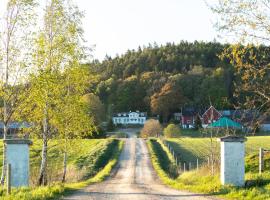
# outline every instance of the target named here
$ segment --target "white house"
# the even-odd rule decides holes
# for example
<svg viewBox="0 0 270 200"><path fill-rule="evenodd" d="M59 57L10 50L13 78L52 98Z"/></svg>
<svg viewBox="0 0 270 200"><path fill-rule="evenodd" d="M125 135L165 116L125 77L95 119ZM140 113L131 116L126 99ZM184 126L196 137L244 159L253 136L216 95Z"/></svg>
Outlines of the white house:
<svg viewBox="0 0 270 200"><path fill-rule="evenodd" d="M114 114L113 118L113 122L114 124L131 125L143 125L145 122L147 117L147 113L143 112L135 111L137 112L133 112L129 111L131 112L126 112L118 113Z"/></svg>

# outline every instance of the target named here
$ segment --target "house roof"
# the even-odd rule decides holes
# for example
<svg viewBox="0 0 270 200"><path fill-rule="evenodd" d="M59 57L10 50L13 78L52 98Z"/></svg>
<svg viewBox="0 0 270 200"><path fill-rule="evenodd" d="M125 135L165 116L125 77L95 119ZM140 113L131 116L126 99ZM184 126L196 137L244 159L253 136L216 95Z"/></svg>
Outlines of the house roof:
<svg viewBox="0 0 270 200"><path fill-rule="evenodd" d="M242 127L242 125L241 124L234 121L226 117L221 117L220 119L215 122L212 123L208 125L208 128L230 128L241 129Z"/></svg>
<svg viewBox="0 0 270 200"><path fill-rule="evenodd" d="M216 111L219 115L220 114L221 117L222 115L214 106L210 106L203 114L202 117L208 113L208 110L209 112L212 108L214 110L212 111Z"/></svg>
<svg viewBox="0 0 270 200"><path fill-rule="evenodd" d="M8 124L8 128L11 129L15 129L28 128L32 126L28 123L26 122L25 122L12 122ZM4 123L2 122L0 122L0 129L3 129L4 127Z"/></svg>
<svg viewBox="0 0 270 200"><path fill-rule="evenodd" d="M139 114L139 117L146 117L147 116L147 112L141 112L137 111L135 112L129 111L131 112L125 112L115 113L114 112L113 117L126 117L130 114L132 113L136 113Z"/></svg>

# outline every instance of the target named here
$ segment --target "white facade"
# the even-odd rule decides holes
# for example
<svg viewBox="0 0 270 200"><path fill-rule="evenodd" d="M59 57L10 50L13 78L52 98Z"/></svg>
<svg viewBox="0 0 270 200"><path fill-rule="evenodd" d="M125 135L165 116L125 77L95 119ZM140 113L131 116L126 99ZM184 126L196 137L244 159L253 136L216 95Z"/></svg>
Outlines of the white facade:
<svg viewBox="0 0 270 200"><path fill-rule="evenodd" d="M142 125L144 124L146 120L147 114L143 112L135 111L137 112L120 113L115 114L113 118L113 122L114 124L131 125Z"/></svg>

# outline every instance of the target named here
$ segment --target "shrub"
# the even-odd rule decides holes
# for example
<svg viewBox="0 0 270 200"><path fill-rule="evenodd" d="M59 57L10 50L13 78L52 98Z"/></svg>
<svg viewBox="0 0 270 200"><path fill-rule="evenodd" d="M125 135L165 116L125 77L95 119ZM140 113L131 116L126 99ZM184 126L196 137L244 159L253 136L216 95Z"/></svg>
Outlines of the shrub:
<svg viewBox="0 0 270 200"><path fill-rule="evenodd" d="M159 137L162 132L162 127L159 122L158 120L150 119L151 120L147 120L144 125L143 129L141 131L141 137L145 138L150 137Z"/></svg>
<svg viewBox="0 0 270 200"><path fill-rule="evenodd" d="M180 132L181 132L179 127L177 125L173 124L169 124L164 130L164 136L167 138L173 138L178 137L180 136Z"/></svg>

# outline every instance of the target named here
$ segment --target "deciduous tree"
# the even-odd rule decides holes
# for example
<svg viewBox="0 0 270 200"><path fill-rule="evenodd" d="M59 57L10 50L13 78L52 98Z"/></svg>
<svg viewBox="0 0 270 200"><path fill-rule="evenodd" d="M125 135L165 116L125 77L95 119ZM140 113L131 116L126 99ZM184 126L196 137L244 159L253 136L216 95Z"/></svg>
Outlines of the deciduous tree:
<svg viewBox="0 0 270 200"><path fill-rule="evenodd" d="M265 112L269 112L270 106L270 95L269 84L270 70L269 47L262 45L263 44L269 44L270 40L270 4L269 0L260 0L256 1L250 0L239 0L233 1L219 0L218 3L210 5L211 9L218 15L217 28L222 34L229 33L240 44L232 45L224 51L221 57L229 60L235 67L236 75L240 78L235 82L236 89L235 94L238 99L240 104L242 104L241 100L245 99L244 103L246 107L258 110Z"/></svg>
<svg viewBox="0 0 270 200"><path fill-rule="evenodd" d="M151 109L154 114L157 114L162 115L164 123L165 122L167 122L170 112L176 109L181 107L181 105L185 102L184 98L181 93L180 88L177 87L171 83L166 83L162 88L160 92L156 93L155 94L151 96Z"/></svg>
<svg viewBox="0 0 270 200"><path fill-rule="evenodd" d="M0 16L0 23L4 25L0 29L0 69L2 69L0 76L1 79L0 84L0 95L3 102L3 107L1 117L1 122L2 120L4 125L3 136L5 140L8 132L8 125L11 120L14 120L14 113L18 111L17 107L20 102L19 100L19 96L22 92L23 87L17 86L25 80L28 68L32 65L29 62L29 54L31 51L32 42L31 41L33 33L31 29L35 20L35 12L36 0L7 0L4 16ZM2 186L4 183L6 172L6 146L4 143L3 148L3 159L1 181Z"/></svg>
<svg viewBox="0 0 270 200"><path fill-rule="evenodd" d="M161 135L162 131L162 127L159 122L158 120L150 119L151 120L147 120L144 125L143 129L141 131L141 137L145 138L150 137L159 137Z"/></svg>
<svg viewBox="0 0 270 200"><path fill-rule="evenodd" d="M179 137L181 133L181 131L178 125L173 124L169 124L164 130L164 136L167 138L172 138Z"/></svg>

